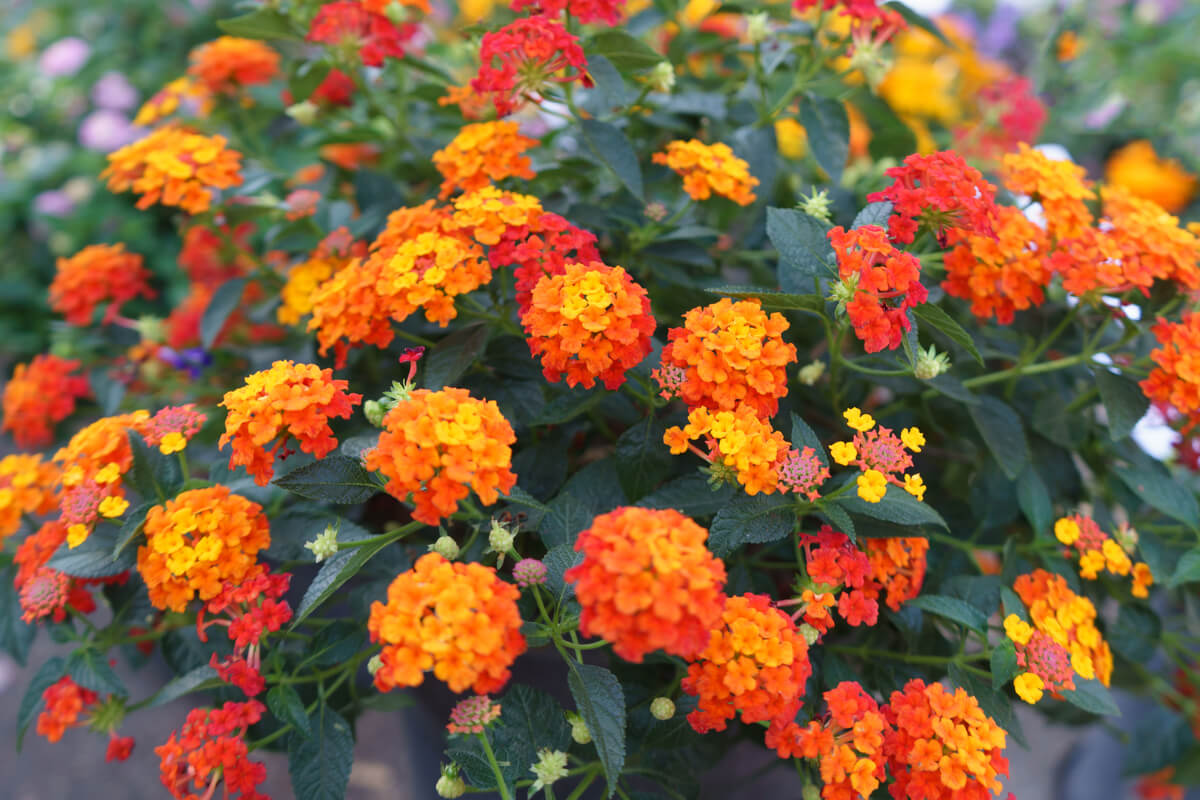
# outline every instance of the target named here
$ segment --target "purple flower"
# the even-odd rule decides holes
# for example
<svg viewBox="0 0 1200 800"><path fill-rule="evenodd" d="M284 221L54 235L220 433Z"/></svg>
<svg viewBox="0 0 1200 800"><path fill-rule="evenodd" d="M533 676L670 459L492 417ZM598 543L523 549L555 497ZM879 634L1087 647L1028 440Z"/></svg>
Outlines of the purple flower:
<svg viewBox="0 0 1200 800"><path fill-rule="evenodd" d="M69 195L61 189L43 191L35 197L33 204L35 212L42 215L57 217L64 217L69 215L74 209L75 204Z"/></svg>
<svg viewBox="0 0 1200 800"><path fill-rule="evenodd" d="M67 37L57 41L46 48L38 59L38 68L45 75L51 77L73 76L86 62L90 53L90 47L84 40L78 37Z"/></svg>
<svg viewBox="0 0 1200 800"><path fill-rule="evenodd" d="M1113 94L1100 105L1087 114L1084 119L1085 125L1091 129L1099 129L1107 126L1126 108L1126 101L1120 94Z"/></svg>
<svg viewBox="0 0 1200 800"><path fill-rule="evenodd" d="M106 109L99 109L88 115L80 125L78 136L80 142L85 148L107 153L123 146L137 139L139 134L127 116L119 112Z"/></svg>
<svg viewBox="0 0 1200 800"><path fill-rule="evenodd" d="M159 348L157 354L158 358L176 369L186 371L190 378L194 379L199 377L203 370L212 363L213 359L210 353L199 347L189 348L180 351L164 346Z"/></svg>
<svg viewBox="0 0 1200 800"><path fill-rule="evenodd" d="M1018 34L1018 23L1022 12L1015 6L1002 3L998 5L979 35L977 46L980 52L993 57L998 56L1015 42Z"/></svg>
<svg viewBox="0 0 1200 800"><path fill-rule="evenodd" d="M120 111L129 110L136 106L139 98L138 93L121 72L112 71L104 74L93 86L90 94L92 102L98 107Z"/></svg>

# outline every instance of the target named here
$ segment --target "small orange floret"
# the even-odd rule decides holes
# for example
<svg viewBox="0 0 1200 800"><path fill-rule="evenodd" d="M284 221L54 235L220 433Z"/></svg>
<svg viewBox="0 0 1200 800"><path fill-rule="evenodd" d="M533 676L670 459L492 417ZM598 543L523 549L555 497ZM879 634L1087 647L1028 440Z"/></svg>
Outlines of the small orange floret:
<svg viewBox="0 0 1200 800"><path fill-rule="evenodd" d="M411 495L415 504L414 519L434 525L455 512L459 503L473 489L485 505L496 503L500 492L508 492L516 482L516 476L511 470L511 446L515 441L513 430L494 401L474 399L465 389L449 387L438 391L415 390L385 415L378 446L364 454L366 468L383 472L388 479L385 491L404 501Z"/></svg>
<svg viewBox="0 0 1200 800"><path fill-rule="evenodd" d="M713 194L720 195L742 206L749 205L755 201L754 187L758 185L758 180L750 174L748 163L735 155L728 145L720 142L708 145L695 139L685 141L680 139L668 143L666 151L653 154L653 162L667 166L683 178L685 191L695 200L706 200Z"/></svg>
<svg viewBox="0 0 1200 800"><path fill-rule="evenodd" d="M428 669L454 692L472 691L479 695L499 691L510 677L510 665L527 647L520 630L522 622L517 605L518 588L501 580L493 568L475 563L451 563L435 552L419 557L412 569L397 576L388 588L387 603L373 602L367 627L372 641L382 643L382 665L373 678L379 691L421 684Z"/></svg>
<svg viewBox="0 0 1200 800"><path fill-rule="evenodd" d="M1151 328L1160 346L1151 352L1151 358L1156 365L1145 380L1140 383L1143 392L1151 401L1169 405L1186 417L1185 434L1200 423L1200 314L1185 313L1178 323L1161 317Z"/></svg>
<svg viewBox="0 0 1200 800"><path fill-rule="evenodd" d="M53 462L43 462L41 454L11 454L0 459L0 543L19 529L23 514L44 516L57 509L58 495L56 489L60 476L59 468Z"/></svg>
<svg viewBox="0 0 1200 800"><path fill-rule="evenodd" d="M528 179L535 177L529 158L522 153L537 144L537 140L520 135L518 123L507 121L493 121L466 125L446 147L434 153L433 162L443 177L440 196L445 199L456 190L472 192L509 177Z"/></svg>
<svg viewBox="0 0 1200 800"><path fill-rule="evenodd" d="M182 492L173 499L149 509L145 523L146 544L138 548L138 569L148 588L150 601L156 608L181 612L195 596L206 601L219 594L224 583L240 584L258 568L257 554L270 544L269 525L260 505L231 492L226 486L219 486Z"/></svg>
<svg viewBox="0 0 1200 800"><path fill-rule="evenodd" d="M544 212L539 200L533 196L500 190L493 186L486 186L456 198L454 202L453 226L471 236L480 244L490 246L498 244L509 229L532 225Z"/></svg>
<svg viewBox="0 0 1200 800"><path fill-rule="evenodd" d="M138 296L153 298L155 293L148 284L150 273L145 269L140 255L126 251L123 244L112 245L90 245L69 258L58 258L56 266L56 274L49 290L49 301L52 308L63 315L68 323L81 326L90 324L96 307L106 303L103 321L108 324L116 315L122 304Z"/></svg>
<svg viewBox="0 0 1200 800"><path fill-rule="evenodd" d="M190 65L187 73L211 93L233 93L250 86L270 83L279 73L280 56L275 50L261 41L229 36L222 36L192 50L189 56Z"/></svg>
<svg viewBox="0 0 1200 800"><path fill-rule="evenodd" d="M232 442L230 469L243 464L259 485L266 485L273 474L274 457L286 446L290 438L295 438L303 451L322 458L338 446L328 422L331 417L350 418L354 406L362 401L361 395L346 392L347 381L332 379L332 370L309 364L297 364L291 361L276 361L270 369L251 374L242 387L226 393L221 404L228 410L224 432L219 441L220 448ZM276 445L269 450L265 449L272 441Z"/></svg>
<svg viewBox="0 0 1200 800"><path fill-rule="evenodd" d="M27 364L18 364L3 391L3 424L0 429L11 433L16 443L23 448L35 448L50 444L53 440L53 425L74 413L77 399L89 396L91 392L86 377L71 374L81 366L79 361L46 354L38 354Z"/></svg>
<svg viewBox="0 0 1200 800"><path fill-rule="evenodd" d="M641 362L652 349L650 339L656 327L648 295L621 267L610 267L598 262L568 264L563 275L544 275L534 287L529 308L521 315L531 353L541 358L544 376L550 381L565 379L569 386L581 385L590 389L598 377L609 390L615 390L624 382L626 372Z"/></svg>
<svg viewBox="0 0 1200 800"><path fill-rule="evenodd" d="M620 658L640 664L646 654L658 650L693 659L707 646L710 631L722 614L725 566L706 549L707 530L676 511L624 507L596 517L576 541L575 549L583 553L583 562L564 573L566 581L575 584L576 595L582 607L581 629L586 635L607 638Z"/></svg>
<svg viewBox="0 0 1200 800"><path fill-rule="evenodd" d="M108 155L109 165L100 176L108 179L108 188L114 192L133 191L141 196L136 207L145 209L156 203L178 207L191 214L199 214L211 208L213 189L227 189L242 184L241 154L226 147L227 140L221 135L208 136L175 126L166 126L153 131L141 139Z"/></svg>

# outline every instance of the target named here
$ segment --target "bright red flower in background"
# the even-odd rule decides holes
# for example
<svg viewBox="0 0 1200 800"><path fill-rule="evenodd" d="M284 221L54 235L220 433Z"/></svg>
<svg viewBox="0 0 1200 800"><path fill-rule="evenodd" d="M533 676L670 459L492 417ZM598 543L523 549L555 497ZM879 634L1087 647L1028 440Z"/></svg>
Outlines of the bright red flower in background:
<svg viewBox="0 0 1200 800"><path fill-rule="evenodd" d="M53 425L74 413L77 399L87 397L91 394L86 376L71 374L81 366L79 361L46 354L38 354L30 363L17 365L3 392L3 423L0 430L9 431L18 445L24 448L44 447L53 441Z"/></svg>
<svg viewBox="0 0 1200 800"><path fill-rule="evenodd" d="M885 174L895 181L887 189L867 195L870 202L890 201L894 206L889 221L889 235L894 242L901 244L913 243L919 227L924 226L935 235L943 246L954 241L954 235L960 233L989 234L993 228L995 187L988 182L956 152L947 150L924 155L914 154L907 157L901 165L886 170Z"/></svg>
<svg viewBox="0 0 1200 800"><path fill-rule="evenodd" d="M978 111L975 123L955 128L954 135L956 148L973 158L994 164L1021 145L1036 142L1047 117L1046 107L1037 96L1029 79L1022 76L1011 75L987 85L975 95Z"/></svg>
<svg viewBox="0 0 1200 800"><path fill-rule="evenodd" d="M509 6L511 10L519 12L531 8L535 13L551 17L557 16L565 12L584 24L599 22L612 26L618 25L621 21L626 0L512 0Z"/></svg>
<svg viewBox="0 0 1200 800"><path fill-rule="evenodd" d="M517 110L526 102L539 102L546 88L553 83L568 83L579 80L588 85L586 59L577 37L570 33L562 24L543 15L518 19L498 30L483 35L480 52L481 67L470 85L475 91L490 95L498 115L505 116Z"/></svg>
<svg viewBox="0 0 1200 800"><path fill-rule="evenodd" d="M148 283L151 273L144 268L141 254L127 252L123 244L112 245L90 245L68 258L58 258L56 265L56 275L49 289L49 300L51 308L62 314L68 323L83 326L91 324L95 309L104 303L103 323L108 324L119 312L121 305L137 297L153 298L155 293Z"/></svg>
<svg viewBox="0 0 1200 800"><path fill-rule="evenodd" d="M323 43L345 51L350 55L359 58L364 65L377 67L382 66L386 58L401 58L404 54L404 47L415 31L415 27L407 24L399 27L386 16L369 10L355 0L342 0L322 5L312 21L306 39L311 42Z"/></svg>

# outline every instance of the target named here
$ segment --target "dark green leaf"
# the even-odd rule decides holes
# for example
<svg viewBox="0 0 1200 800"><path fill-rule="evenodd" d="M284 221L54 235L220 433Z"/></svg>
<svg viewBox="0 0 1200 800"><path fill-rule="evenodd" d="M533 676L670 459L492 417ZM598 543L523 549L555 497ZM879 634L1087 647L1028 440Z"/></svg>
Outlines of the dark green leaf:
<svg viewBox="0 0 1200 800"><path fill-rule="evenodd" d="M952 317L937 305L930 303L924 303L917 306L913 309L914 315L922 322L940 332L956 343L962 346L982 366L983 360L970 334Z"/></svg>
<svg viewBox="0 0 1200 800"><path fill-rule="evenodd" d="M86 647L75 651L68 657L65 668L67 674L80 686L95 692L103 697L112 694L125 697L127 693L123 684L113 671L104 655L89 647Z"/></svg>
<svg viewBox="0 0 1200 800"><path fill-rule="evenodd" d="M728 505L738 491L736 487L726 484L715 487L711 486L704 475L697 472L670 481L651 494L638 501L637 505L648 508L673 508L689 516L700 517L712 515Z"/></svg>
<svg viewBox="0 0 1200 800"><path fill-rule="evenodd" d="M539 529L545 517L550 511L549 507L518 486L514 486L505 497L505 502L525 510L526 518L523 527L535 531Z"/></svg>
<svg viewBox="0 0 1200 800"><path fill-rule="evenodd" d="M889 226L889 220L893 207L891 201L871 202L857 213L850 228L855 229L870 225L876 226L887 230Z"/></svg>
<svg viewBox="0 0 1200 800"><path fill-rule="evenodd" d="M849 151L849 120L842 101L810 94L800 102L799 118L807 133L807 139L814 158L834 184L838 183L846 163Z"/></svg>
<svg viewBox="0 0 1200 800"><path fill-rule="evenodd" d="M709 547L717 556L725 557L741 546L752 543L766 543L782 539L794 530L796 520L790 501L777 495L760 494L753 496L740 494L718 511L710 526Z"/></svg>
<svg viewBox="0 0 1200 800"><path fill-rule="evenodd" d="M331 64L322 61L303 63L289 80L289 89L292 95L293 101L298 103L308 99L313 93L328 76L331 70Z"/></svg>
<svg viewBox="0 0 1200 800"><path fill-rule="evenodd" d="M186 673L174 678L162 687L155 695L147 707L158 707L193 692L214 689L225 685L221 680L217 672L212 666L206 664L197 667Z"/></svg>
<svg viewBox="0 0 1200 800"><path fill-rule="evenodd" d="M993 648L990 657L990 667L992 675L993 688L999 690L1015 677L1019 669L1014 643L1010 639L1005 639Z"/></svg>
<svg viewBox="0 0 1200 800"><path fill-rule="evenodd" d="M133 568L136 562L136 552L131 549L125 549L118 557L113 555L116 543L116 528L106 523L98 526L86 540L72 550L65 541L48 562L48 566L71 576L81 578L104 578L118 575Z"/></svg>
<svg viewBox="0 0 1200 800"><path fill-rule="evenodd" d="M587 664L578 664L568 661L569 670L568 685L578 710L588 727L598 756L607 780L609 797L614 793L625 762L626 713L624 695L620 683L612 672L601 667Z"/></svg>
<svg viewBox="0 0 1200 800"><path fill-rule="evenodd" d="M972 605L960 599L946 596L929 594L923 594L908 601L909 604L925 611L961 624L980 632L986 632L987 626L987 616Z"/></svg>
<svg viewBox="0 0 1200 800"><path fill-rule="evenodd" d="M422 363L422 384L426 389L437 390L452 385L459 379L486 348L489 331L487 324L479 321L459 329L444 338L431 348Z"/></svg>
<svg viewBox="0 0 1200 800"><path fill-rule="evenodd" d="M599 387L590 391L572 391L561 394L549 403L545 407L532 424L539 426L550 425L561 425L588 411L604 399L608 394Z"/></svg>
<svg viewBox="0 0 1200 800"><path fill-rule="evenodd" d="M618 475L622 486L629 499L636 500L648 494L672 472L673 459L668 448L663 442L664 426L651 416L625 431L617 440L615 446L615 455L618 465Z"/></svg>
<svg viewBox="0 0 1200 800"><path fill-rule="evenodd" d="M322 500L339 504L356 504L364 502L379 492L382 488L357 459L335 454L298 468L275 480L274 484L292 493L309 499Z"/></svg>
<svg viewBox="0 0 1200 800"><path fill-rule="evenodd" d="M664 57L637 38L618 28L598 32L590 38L584 48L589 55L595 54L603 56L624 74L654 66L663 61Z"/></svg>
<svg viewBox="0 0 1200 800"><path fill-rule="evenodd" d="M122 551L131 545L141 532L149 509L153 507L153 503L143 503L125 516L122 526L117 536L117 541L112 553L114 558L119 557Z"/></svg>
<svg viewBox="0 0 1200 800"><path fill-rule="evenodd" d="M600 98L601 111L608 111L624 107L630 99L626 85L620 73L616 68L606 57L590 52L587 56L588 72L593 81L595 94Z"/></svg>
<svg viewBox="0 0 1200 800"><path fill-rule="evenodd" d="M1162 623L1157 615L1148 607L1132 603L1121 603L1115 624L1107 631L1106 638L1113 650L1125 658L1136 663L1145 663L1153 657L1157 648L1162 629Z"/></svg>
<svg viewBox="0 0 1200 800"><path fill-rule="evenodd" d="M297 800L344 800L353 759L353 739L349 724L328 705L320 704L309 720L310 736L295 735L288 738L288 767L294 794Z"/></svg>
<svg viewBox="0 0 1200 800"><path fill-rule="evenodd" d="M565 582L564 577L565 572L582 561L582 553L577 552L572 544L561 544L549 549L542 560L547 569L547 586L555 596L564 597L572 596L574 592L571 584Z"/></svg>
<svg viewBox="0 0 1200 800"><path fill-rule="evenodd" d="M1111 438L1115 441L1125 438L1149 409L1149 401L1141 389L1138 383L1122 375L1115 374L1105 367L1096 365L1093 369L1102 400L1104 404Z"/></svg>
<svg viewBox="0 0 1200 800"><path fill-rule="evenodd" d="M968 406L968 412L985 442L1003 471L1010 480L1016 480L1024 470L1029 461L1029 450L1021 420L1014 410L1001 401L991 396L981 396L979 403Z"/></svg>
<svg viewBox="0 0 1200 800"><path fill-rule="evenodd" d="M1124 756L1123 770L1125 774L1142 775L1158 771L1179 761L1183 755L1196 744L1188 718L1174 710L1156 706L1150 709L1144 719L1140 720L1130 736Z"/></svg>
<svg viewBox="0 0 1200 800"><path fill-rule="evenodd" d="M793 412L790 416L791 428L791 442L793 446L801 450L805 447L811 447L822 466L829 467L829 462L825 450L818 437L811 427L798 415Z"/></svg>
<svg viewBox="0 0 1200 800"><path fill-rule="evenodd" d="M235 278L224 283L215 290L210 301L201 318L200 325L201 343L204 349L211 349L224 328L232 313L238 308L246 283L245 278Z"/></svg>
<svg viewBox="0 0 1200 800"><path fill-rule="evenodd" d="M498 729L493 742L498 761L509 761L526 770L537 760L537 752L542 749L567 751L571 745L570 727L565 718L564 710L550 694L516 683L499 700L503 709L503 727Z"/></svg>
<svg viewBox="0 0 1200 800"><path fill-rule="evenodd" d="M1017 480L1018 503L1036 536L1040 536L1047 533L1052 520L1053 511L1049 492L1040 476L1032 464L1028 464Z"/></svg>
<svg viewBox="0 0 1200 800"><path fill-rule="evenodd" d="M163 454L155 447L148 446L140 434L132 430L126 430L132 456L132 467L125 477L146 500L164 500L173 494L183 482L182 469L176 456Z"/></svg>
<svg viewBox="0 0 1200 800"><path fill-rule="evenodd" d="M792 294L748 287L725 286L706 290L714 294L735 299L758 299L762 307L767 310L795 310L808 311L820 315L824 315L825 301L821 296L814 294Z"/></svg>
<svg viewBox="0 0 1200 800"><path fill-rule="evenodd" d="M834 503L830 503L821 507L820 511L829 521L832 526L838 531L844 534L853 542L857 542L857 532L853 520L845 510L844 508Z"/></svg>
<svg viewBox="0 0 1200 800"><path fill-rule="evenodd" d="M1185 484L1175 481L1164 467L1156 463L1146 463L1142 466L1114 470L1117 477L1144 502L1169 516L1186 524L1193 529L1200 527L1200 511L1194 494Z"/></svg>
<svg viewBox="0 0 1200 800"><path fill-rule="evenodd" d="M23 613L20 604L18 594L13 586L16 570L12 565L0 570L0 651L6 652L20 665L25 666L30 648L39 626L28 624L22 619Z"/></svg>
<svg viewBox="0 0 1200 800"><path fill-rule="evenodd" d="M33 676L20 702L17 717L17 733L16 750L20 752L26 731L37 715L42 705L42 696L45 690L61 679L67 673L64 659L57 656L46 661Z"/></svg>
<svg viewBox="0 0 1200 800"><path fill-rule="evenodd" d="M89 372L89 385L104 415L109 416L116 414L126 393L126 386L123 382L113 379L107 368L98 368Z"/></svg>
<svg viewBox="0 0 1200 800"><path fill-rule="evenodd" d="M289 724L304 737L309 737L311 733L310 721L303 702L295 689L287 684L280 684L271 688L266 697L266 703L273 716L282 723Z"/></svg>
<svg viewBox="0 0 1200 800"><path fill-rule="evenodd" d="M409 693L394 690L386 693L376 693L361 699L360 704L363 709L390 713L412 707L416 702Z"/></svg>
<svg viewBox="0 0 1200 800"><path fill-rule="evenodd" d="M588 504L568 492L561 492L548 506L548 512L544 518L539 530L543 543L549 548L565 544L573 544L578 533L589 526L595 514Z"/></svg>
<svg viewBox="0 0 1200 800"><path fill-rule="evenodd" d="M908 24L921 29L933 35L947 47L953 50L957 49L956 45L945 36L935 23L912 9L904 3L893 0L883 7L897 11L905 20Z"/></svg>
<svg viewBox="0 0 1200 800"><path fill-rule="evenodd" d="M1168 581L1168 588L1175 588L1183 584L1200 582L1200 549L1193 549L1183 554L1176 566L1175 570Z"/></svg>
<svg viewBox="0 0 1200 800"><path fill-rule="evenodd" d="M814 278L829 277L832 273L834 261L833 249L826 237L830 227L825 223L798 210L769 207L767 211L767 221L766 228L769 239L780 255L778 282L784 292L802 294L812 290Z"/></svg>
<svg viewBox="0 0 1200 800"><path fill-rule="evenodd" d="M1113 699L1109 690L1097 680L1084 680L1077 676L1075 680L1076 690L1063 690L1064 698L1073 705L1087 712L1098 715L1121 716L1120 710Z"/></svg>
<svg viewBox="0 0 1200 800"><path fill-rule="evenodd" d="M959 380L948 374L942 374L926 381L929 385L942 394L964 404L973 404L978 402L978 398Z"/></svg>
<svg viewBox="0 0 1200 800"><path fill-rule="evenodd" d="M625 134L618 128L611 124L591 119L580 122L584 139L590 148L629 190L640 201L644 195L642 174L636 153Z"/></svg>
<svg viewBox="0 0 1200 800"><path fill-rule="evenodd" d="M367 544L339 551L325 562L305 592L291 624L292 629L323 603L348 580L360 571L364 565L385 547L400 539L407 531L402 530L389 537L380 537ZM339 542L345 543L363 538L362 534L352 538L343 532Z"/></svg>
<svg viewBox="0 0 1200 800"><path fill-rule="evenodd" d="M918 500L899 487L889 487L884 497L878 503L870 503L854 494L844 495L833 501L849 512L901 525L919 526L924 525L933 525L948 530L949 526L938 512L926 503Z"/></svg>

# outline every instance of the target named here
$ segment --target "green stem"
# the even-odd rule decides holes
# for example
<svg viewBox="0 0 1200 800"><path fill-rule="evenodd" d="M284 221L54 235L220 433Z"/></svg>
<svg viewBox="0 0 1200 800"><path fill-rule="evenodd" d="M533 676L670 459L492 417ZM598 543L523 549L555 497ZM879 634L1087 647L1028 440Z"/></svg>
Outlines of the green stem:
<svg viewBox="0 0 1200 800"><path fill-rule="evenodd" d="M507 785L489 741L485 733L476 734L480 740L489 764L496 779L497 783L497 788L502 800L513 800L508 790Z"/></svg>

